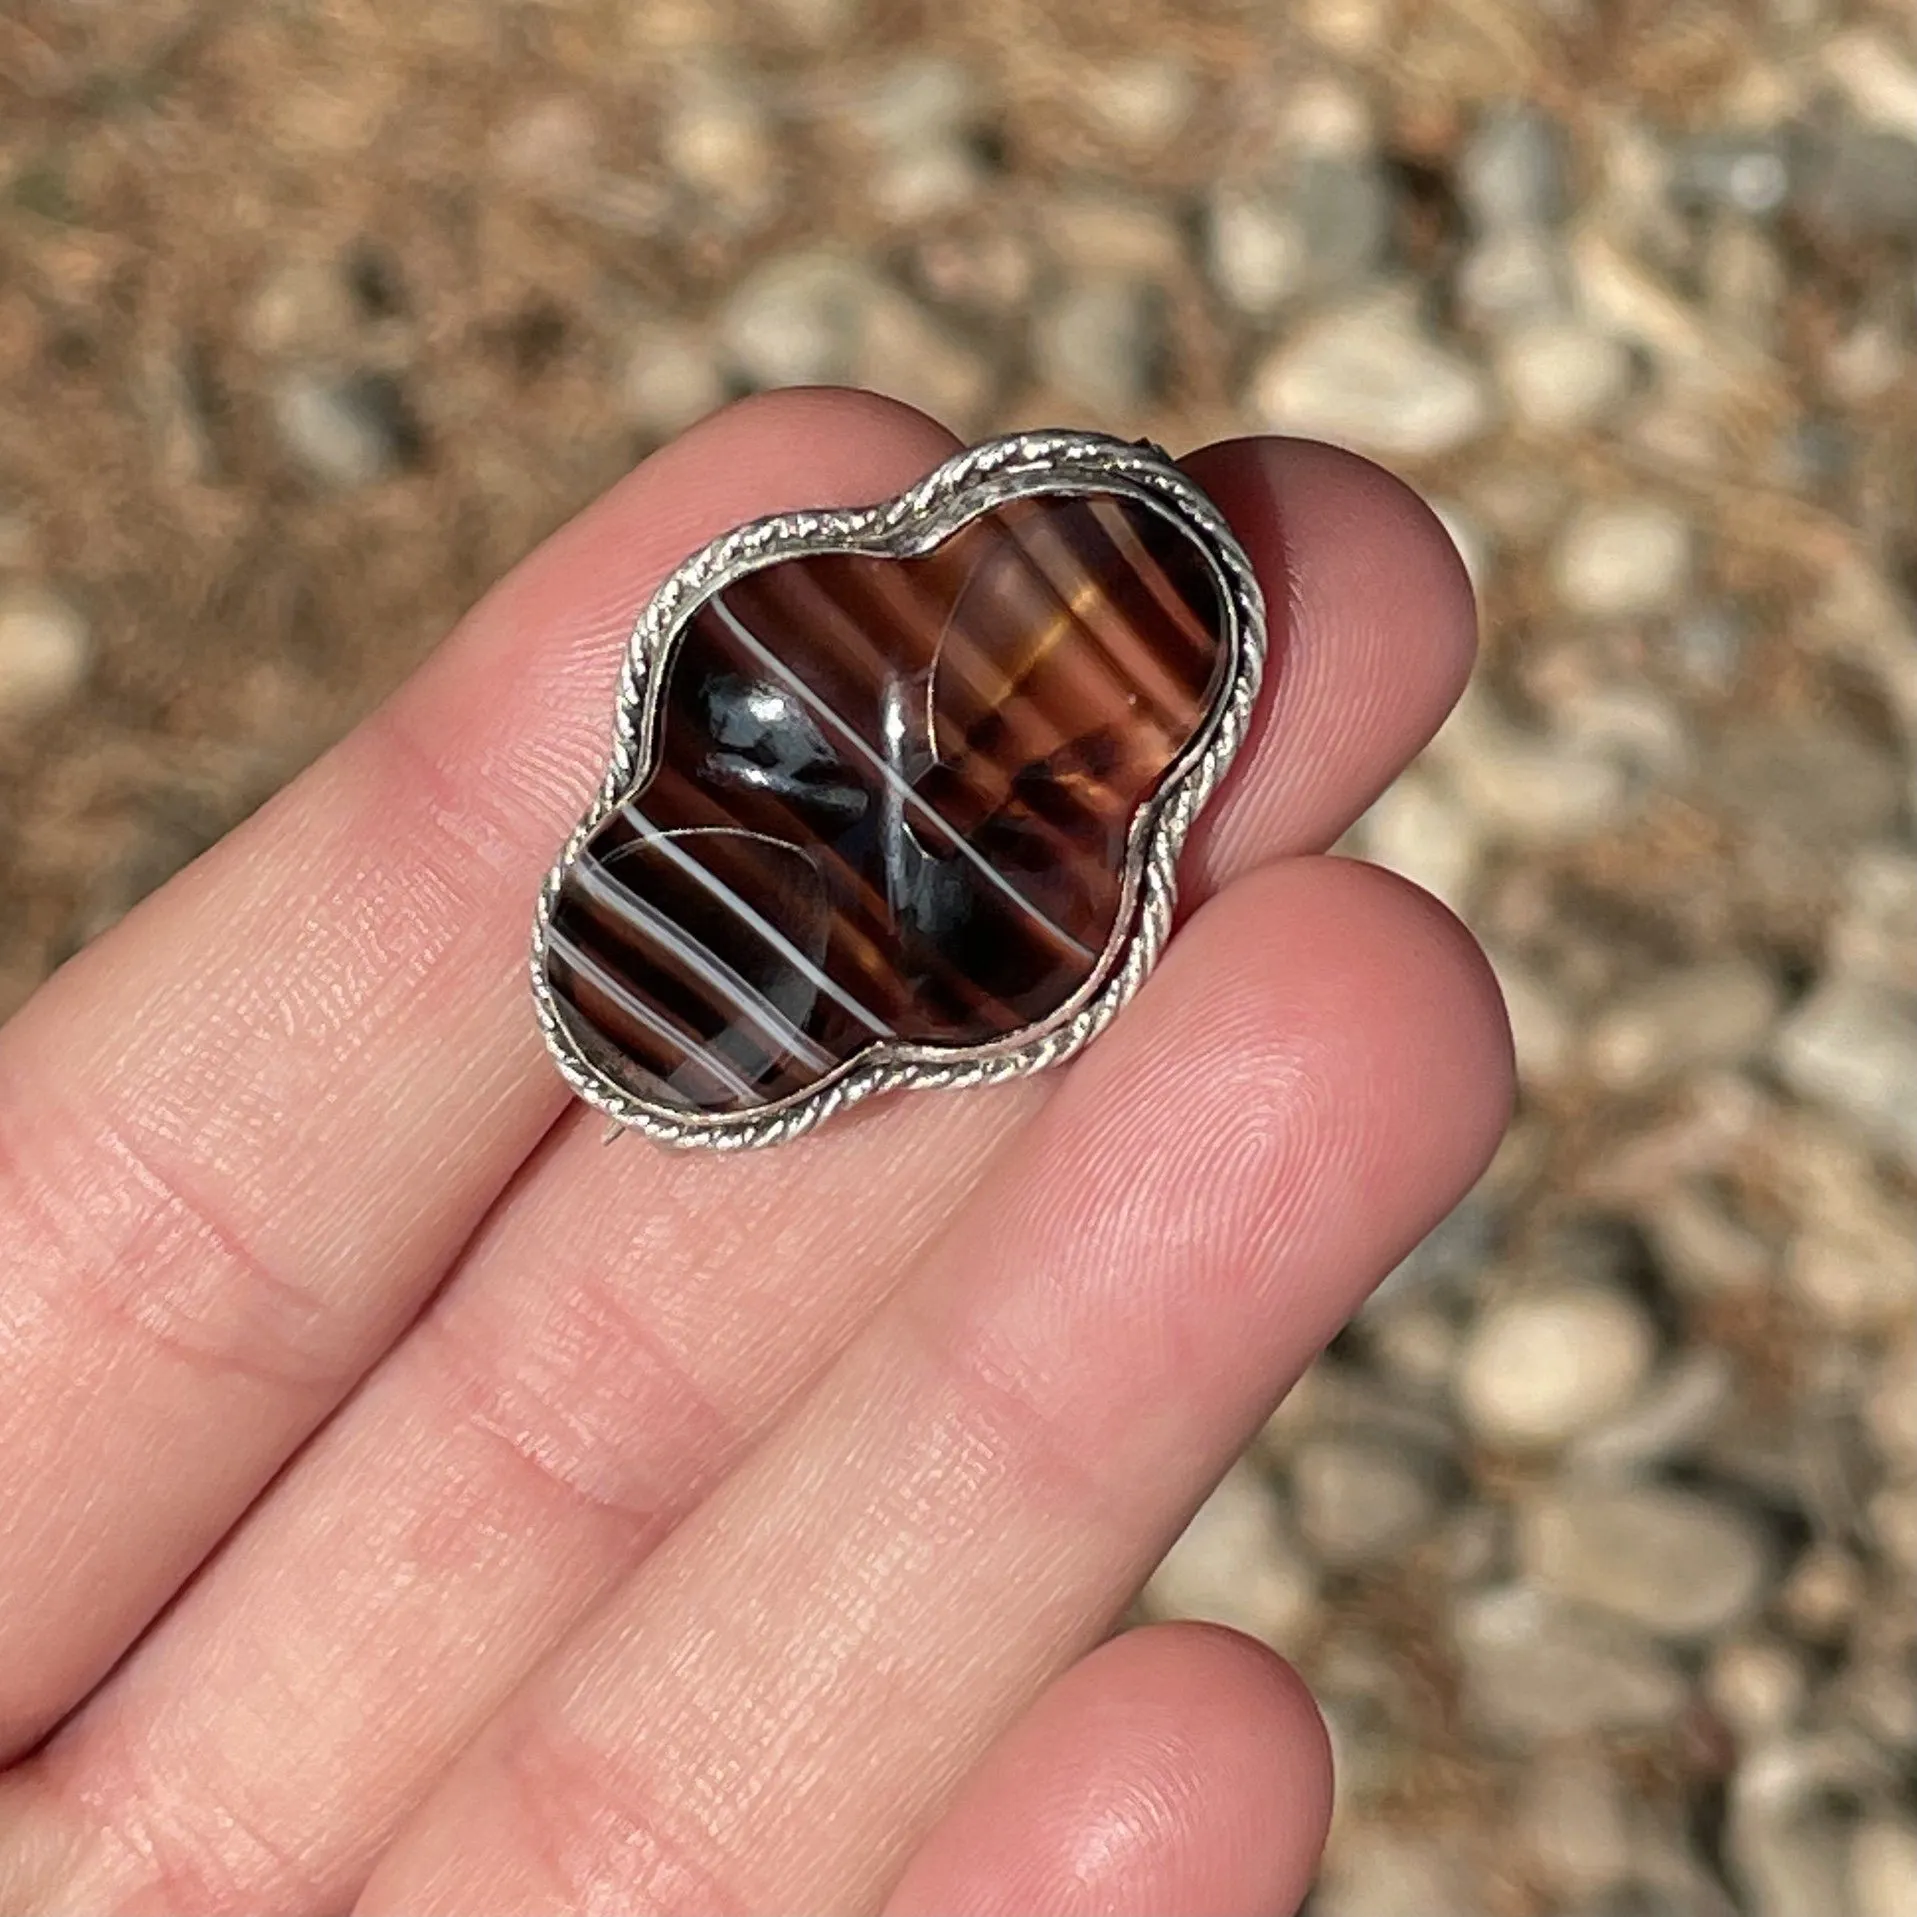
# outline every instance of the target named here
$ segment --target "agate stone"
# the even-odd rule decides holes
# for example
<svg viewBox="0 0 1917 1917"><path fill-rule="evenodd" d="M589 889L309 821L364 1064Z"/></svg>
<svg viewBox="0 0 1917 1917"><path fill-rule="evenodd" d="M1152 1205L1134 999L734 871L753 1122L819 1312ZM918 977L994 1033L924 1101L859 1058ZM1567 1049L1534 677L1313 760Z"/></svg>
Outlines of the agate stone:
<svg viewBox="0 0 1917 1917"><path fill-rule="evenodd" d="M811 1089L875 1043L971 1049L1013 1036L1060 1012L1094 977L1126 906L1127 864L1139 815L1203 726L1226 664L1220 587L1204 551L1171 516L1115 493L1021 498L971 520L925 555L904 559L821 552L779 561L736 580L698 606L661 666L650 774L600 823L568 866L554 905L543 959L559 1016L594 1067L635 1095L687 1113L747 1113Z"/></svg>

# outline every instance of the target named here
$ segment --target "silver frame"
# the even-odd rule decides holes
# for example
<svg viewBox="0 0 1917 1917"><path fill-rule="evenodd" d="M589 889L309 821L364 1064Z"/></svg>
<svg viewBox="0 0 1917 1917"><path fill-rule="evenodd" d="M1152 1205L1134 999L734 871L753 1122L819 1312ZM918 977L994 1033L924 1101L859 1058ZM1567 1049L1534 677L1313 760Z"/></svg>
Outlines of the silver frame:
<svg viewBox="0 0 1917 1917"><path fill-rule="evenodd" d="M1016 433L960 452L905 492L868 508L776 514L728 532L686 560L662 583L635 623L620 676L611 760L597 795L562 849L539 894L531 960L536 1016L560 1070L575 1093L613 1120L671 1146L743 1149L784 1142L872 1094L901 1089L960 1088L1038 1071L1069 1059L1100 1033L1148 976L1170 935L1176 902L1176 863L1191 828L1245 738L1263 674L1267 646L1264 599L1249 560L1213 501L1157 447L1078 431ZM1205 720L1132 826L1121 903L1111 938L1086 984L1048 1019L986 1046L960 1049L875 1042L811 1089L746 1114L694 1114L639 1098L595 1067L575 1038L546 976L550 922L565 871L593 831L652 774L660 729L660 703L676 642L704 602L754 570L788 559L830 551L903 559L923 554L973 518L1022 497L1091 493L1127 497L1170 516L1206 554L1218 582L1228 663Z"/></svg>

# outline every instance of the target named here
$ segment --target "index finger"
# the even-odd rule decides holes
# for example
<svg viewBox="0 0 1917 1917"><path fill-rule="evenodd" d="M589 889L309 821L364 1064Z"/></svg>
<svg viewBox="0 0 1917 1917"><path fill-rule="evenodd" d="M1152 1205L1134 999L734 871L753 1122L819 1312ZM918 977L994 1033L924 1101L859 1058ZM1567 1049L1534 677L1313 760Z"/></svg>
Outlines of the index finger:
<svg viewBox="0 0 1917 1917"><path fill-rule="evenodd" d="M895 490L952 450L951 436L914 410L864 394L793 390L734 407L661 452L513 574L393 700L276 800L49 983L0 1035L0 1358L10 1386L0 1406L0 1649L0 1760L31 1744L101 1675L298 1444L407 1323L506 1181L567 1101L526 1006L523 960L534 890L603 756L609 689L632 612L680 556L739 521L784 508L859 503Z"/></svg>

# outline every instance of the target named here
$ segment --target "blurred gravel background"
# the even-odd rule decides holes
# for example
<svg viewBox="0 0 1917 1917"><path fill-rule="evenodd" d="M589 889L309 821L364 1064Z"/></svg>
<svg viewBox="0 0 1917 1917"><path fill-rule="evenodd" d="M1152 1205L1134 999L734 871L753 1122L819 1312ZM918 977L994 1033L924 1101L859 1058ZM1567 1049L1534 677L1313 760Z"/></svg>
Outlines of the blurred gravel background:
<svg viewBox="0 0 1917 1917"><path fill-rule="evenodd" d="M1342 439L1399 466L1438 501L1481 585L1487 665L1459 717L1353 838L1459 907L1490 945L1509 992L1524 1070L1522 1116L1483 1189L1400 1271L1284 1409L1159 1572L1148 1607L1231 1619L1300 1659L1324 1697L1342 1760L1341 1812L1317 1917L1911 1917L1917 1910L1917 13L1909 0L633 0L257 0L12 0L0 20L0 1011L265 796L394 684L482 587L631 460L734 392L803 379L863 381L927 405L969 436L1020 423L1087 423L1168 441L1270 426Z"/></svg>

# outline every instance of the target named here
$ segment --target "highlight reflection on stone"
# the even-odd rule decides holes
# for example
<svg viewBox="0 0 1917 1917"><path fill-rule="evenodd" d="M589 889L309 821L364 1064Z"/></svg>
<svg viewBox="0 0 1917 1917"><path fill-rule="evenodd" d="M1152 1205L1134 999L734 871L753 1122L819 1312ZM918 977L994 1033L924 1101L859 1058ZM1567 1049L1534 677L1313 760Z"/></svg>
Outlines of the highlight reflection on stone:
<svg viewBox="0 0 1917 1917"><path fill-rule="evenodd" d="M809 1089L878 1040L968 1048L1008 1037L1056 1013L1091 978L1119 919L1132 822L1204 722L1225 664L1219 593L1204 553L1169 517L1116 495L1026 498L970 521L928 554L911 560L812 554L752 572L702 604L667 659L655 771L594 833L567 870L551 922L546 964L561 1016L593 1065L636 1096L691 1112L744 1113Z"/></svg>

